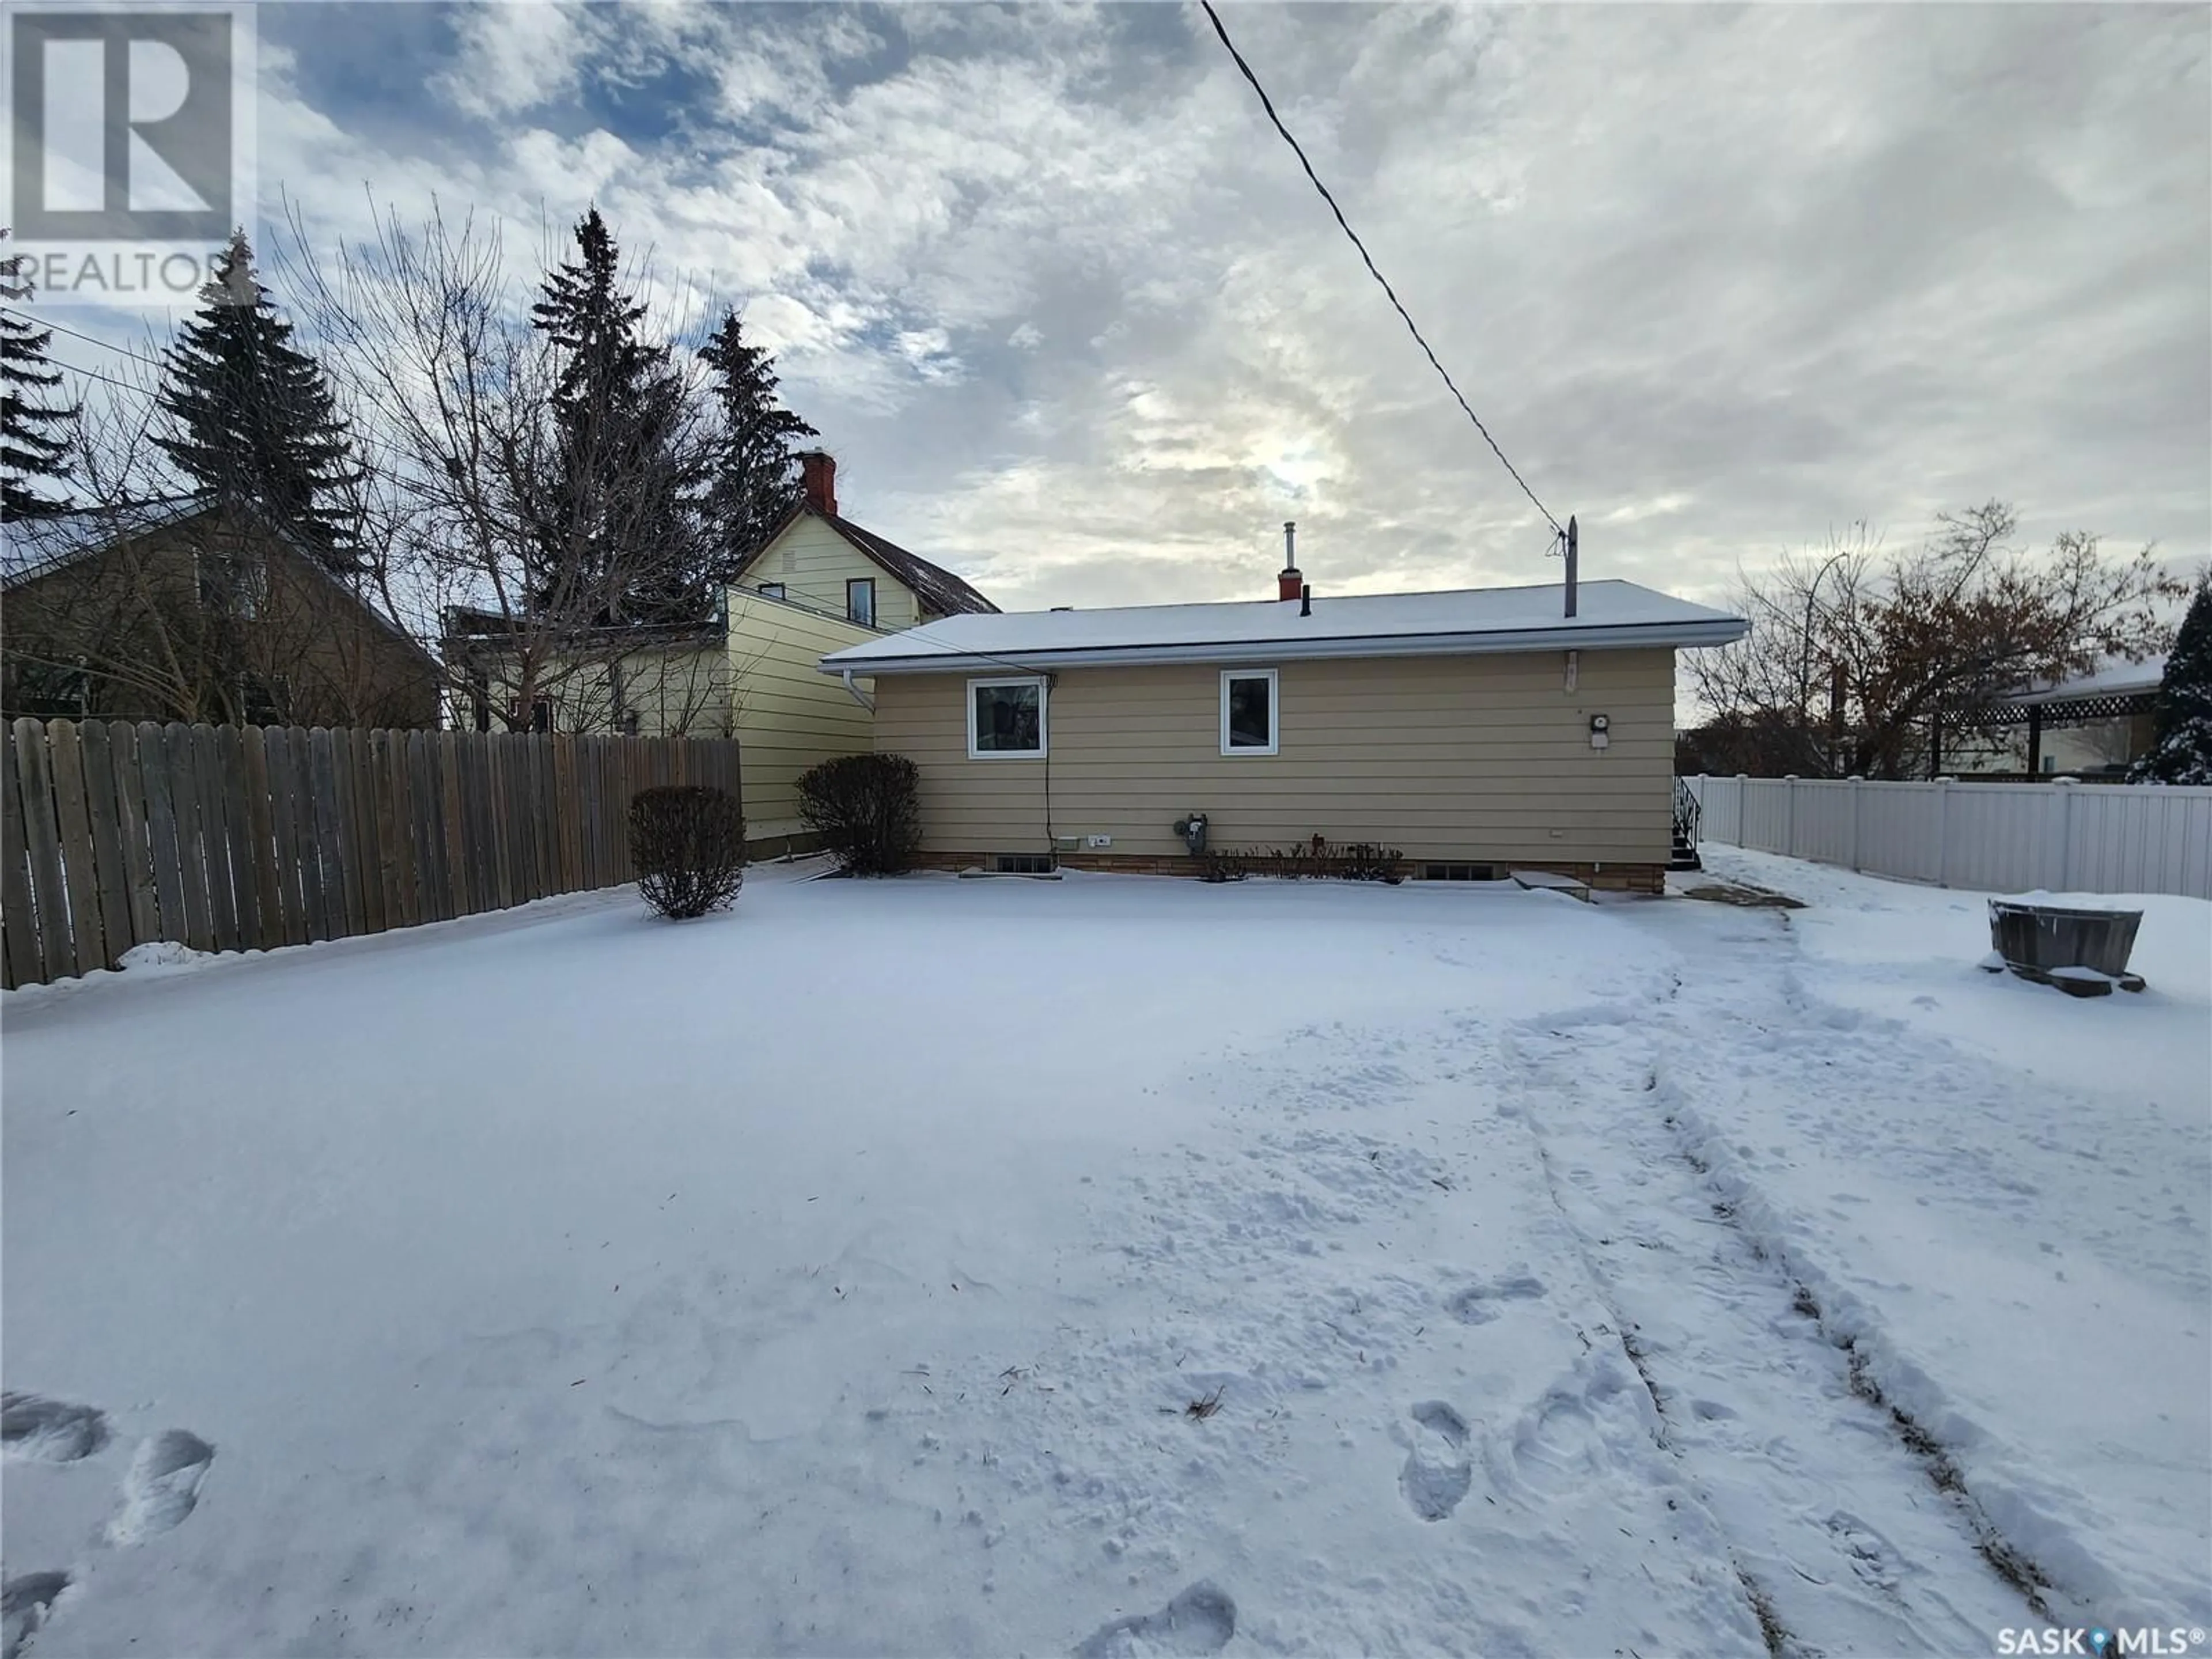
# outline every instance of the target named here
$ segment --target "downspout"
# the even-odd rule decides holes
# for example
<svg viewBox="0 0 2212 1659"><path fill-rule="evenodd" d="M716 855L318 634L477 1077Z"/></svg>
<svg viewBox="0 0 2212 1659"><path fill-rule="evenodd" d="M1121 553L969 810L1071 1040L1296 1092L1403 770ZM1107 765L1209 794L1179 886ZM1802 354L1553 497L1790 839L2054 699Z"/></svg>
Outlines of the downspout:
<svg viewBox="0 0 2212 1659"><path fill-rule="evenodd" d="M858 688L854 682L854 671L848 667L842 672L842 684L855 702L872 714L876 709L876 705L870 696Z"/></svg>

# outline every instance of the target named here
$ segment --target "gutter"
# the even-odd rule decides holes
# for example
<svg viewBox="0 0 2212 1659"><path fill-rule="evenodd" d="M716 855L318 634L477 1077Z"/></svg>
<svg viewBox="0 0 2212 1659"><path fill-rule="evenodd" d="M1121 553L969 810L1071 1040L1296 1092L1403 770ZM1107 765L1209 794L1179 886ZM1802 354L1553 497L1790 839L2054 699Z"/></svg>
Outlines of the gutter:
<svg viewBox="0 0 2212 1659"><path fill-rule="evenodd" d="M855 670L849 668L842 670L842 679L845 689L856 703L872 714L876 710L875 702L868 695L861 691L854 683Z"/></svg>
<svg viewBox="0 0 2212 1659"><path fill-rule="evenodd" d="M1750 624L1741 617L1721 617L1710 622L1655 624L1550 626L1494 633L1362 636L1321 640L1279 639L1154 646L1036 649L991 653L951 648L841 662L842 653L822 659L817 671L830 674L922 672L1020 665L1038 667L1128 666L1178 663L1248 664L1307 660L1498 654L1547 650L1722 646L1746 636Z"/></svg>

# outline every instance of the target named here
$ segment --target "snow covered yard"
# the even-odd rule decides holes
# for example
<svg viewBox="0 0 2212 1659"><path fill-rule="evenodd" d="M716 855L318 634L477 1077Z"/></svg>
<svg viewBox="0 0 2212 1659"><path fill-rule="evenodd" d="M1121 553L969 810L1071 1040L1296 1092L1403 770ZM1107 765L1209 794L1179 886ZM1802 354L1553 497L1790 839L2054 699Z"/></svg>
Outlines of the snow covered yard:
<svg viewBox="0 0 2212 1659"><path fill-rule="evenodd" d="M157 969L9 996L4 1026L5 1373L10 1410L4 1510L10 1632L33 1654L1431 1653L1992 1653L2007 1626L2207 1623L2212 1499L2212 905L2154 899L2136 956L2151 990L2089 1002L1973 969L1987 943L1978 900L1722 852L1716 872L1796 893L1799 912L1492 890L1139 880L796 882L757 871L733 915L670 927L620 895L179 972Z"/></svg>

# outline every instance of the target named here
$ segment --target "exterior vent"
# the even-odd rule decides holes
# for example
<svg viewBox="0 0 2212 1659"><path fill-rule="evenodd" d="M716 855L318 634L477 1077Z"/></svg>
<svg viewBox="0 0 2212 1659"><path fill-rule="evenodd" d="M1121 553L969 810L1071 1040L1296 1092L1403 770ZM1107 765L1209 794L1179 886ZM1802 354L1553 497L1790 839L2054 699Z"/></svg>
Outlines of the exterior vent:
<svg viewBox="0 0 2212 1659"><path fill-rule="evenodd" d="M1038 875L1052 873L1056 867L1056 860L1049 854L1001 854L995 856L993 866L994 872L1006 874Z"/></svg>
<svg viewBox="0 0 2212 1659"><path fill-rule="evenodd" d="M1496 867L1486 864L1431 863L1423 866L1422 879L1436 881L1490 881L1501 879Z"/></svg>

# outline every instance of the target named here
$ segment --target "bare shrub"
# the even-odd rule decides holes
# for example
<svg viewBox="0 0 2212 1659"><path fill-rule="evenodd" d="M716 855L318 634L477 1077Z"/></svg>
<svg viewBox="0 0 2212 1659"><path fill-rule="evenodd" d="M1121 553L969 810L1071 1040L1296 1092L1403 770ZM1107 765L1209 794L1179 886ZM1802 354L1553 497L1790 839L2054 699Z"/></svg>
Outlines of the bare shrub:
<svg viewBox="0 0 2212 1659"><path fill-rule="evenodd" d="M691 918L727 907L735 899L743 882L745 842L744 817L738 800L726 790L703 786L672 786L642 789L633 797L629 810L629 844L641 894L653 912L673 920Z"/></svg>
<svg viewBox="0 0 2212 1659"><path fill-rule="evenodd" d="M817 833L845 872L854 875L891 875L910 869L921 837L918 797L918 768L909 758L889 753L840 757L816 765L799 778L798 785L801 817Z"/></svg>

